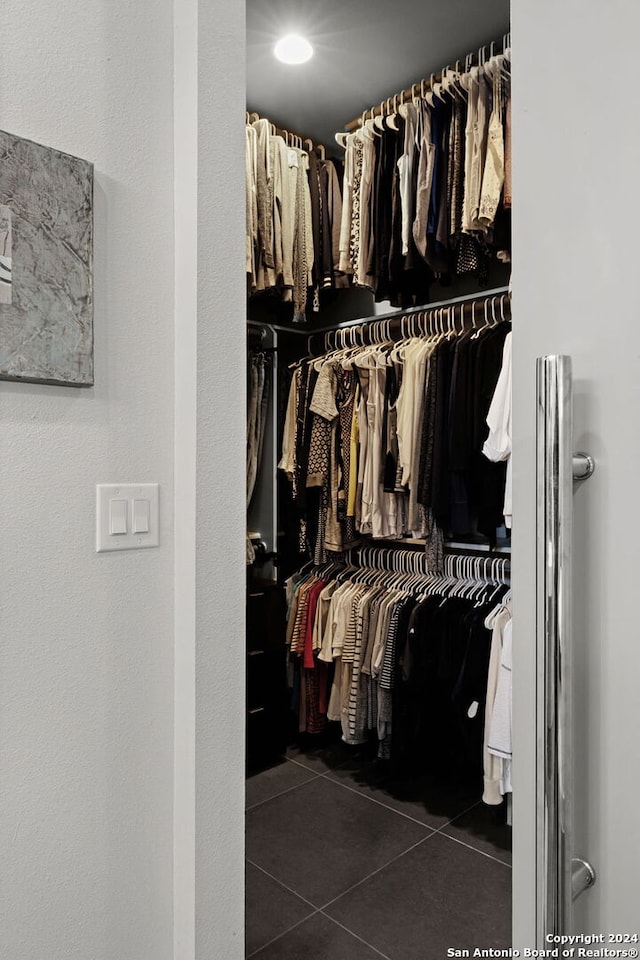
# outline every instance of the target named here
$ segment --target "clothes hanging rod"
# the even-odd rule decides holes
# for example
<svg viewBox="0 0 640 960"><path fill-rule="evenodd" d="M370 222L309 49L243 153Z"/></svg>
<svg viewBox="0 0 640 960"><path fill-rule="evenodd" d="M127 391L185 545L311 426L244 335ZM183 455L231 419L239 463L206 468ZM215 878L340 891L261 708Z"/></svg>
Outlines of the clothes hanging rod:
<svg viewBox="0 0 640 960"><path fill-rule="evenodd" d="M462 541L445 540L443 546L445 555L459 555L463 553L471 556L481 554L485 555L511 557L511 545L498 545L494 547L487 543L469 543ZM392 550L399 548L404 549L414 547L423 550L428 541L423 538L407 537L392 541L372 541L372 545Z"/></svg>
<svg viewBox="0 0 640 960"><path fill-rule="evenodd" d="M463 553L472 555L478 553L510 557L512 552L510 545L498 545L494 547L487 543L467 543L463 541L444 541L444 548L445 554L453 550Z"/></svg>
<svg viewBox="0 0 640 960"><path fill-rule="evenodd" d="M307 329L299 331L306 336L311 336L336 330L380 321L397 319L442 308L446 308L457 304L484 301L494 296L504 295L510 293L509 285L485 291L479 296L475 294L429 303L418 307L349 320L321 328Z"/></svg>
<svg viewBox="0 0 640 960"><path fill-rule="evenodd" d="M451 63L436 73L430 74L429 81L425 78L414 83L409 87L385 99L378 105L365 109L362 114L345 124L343 129L350 133L361 127L366 116L373 117L383 115L385 106L388 114L392 105L414 98L417 94L415 89L424 98L425 86L431 92L435 84L442 82L443 77L450 68ZM468 72L472 65L482 65L497 52L497 48L501 45L503 54L511 46L511 35L509 31L500 38L480 47L477 52L470 53L454 62L455 71L459 74L461 65L464 65L464 73ZM488 51L489 57L485 56Z"/></svg>
<svg viewBox="0 0 640 960"><path fill-rule="evenodd" d="M266 327L281 332L300 335L306 338L318 334L383 320L400 319L411 315L448 307L463 303L481 302L494 296L506 295L510 294L510 286L504 286L485 291L480 295L472 294L446 300L436 301L417 307L394 311L362 318L357 318L318 328L279 325L266 320L247 320L247 326Z"/></svg>
<svg viewBox="0 0 640 960"><path fill-rule="evenodd" d="M257 120L266 120L270 125L275 134L282 136L289 146L296 146L308 152L315 149L322 151L321 155L321 159L326 159L326 148L324 144L316 141L312 138L286 128L279 125L273 120L247 108L246 111L246 122L251 123ZM310 147L305 146L310 143Z"/></svg>
<svg viewBox="0 0 640 960"><path fill-rule="evenodd" d="M247 322L247 327L266 328L275 331L287 333L299 334L306 337L312 332L305 328L301 329L275 324L268 321L252 320Z"/></svg>
<svg viewBox="0 0 640 960"><path fill-rule="evenodd" d="M396 550L382 548L376 541L375 545L361 545L346 551L348 563L354 565L356 561L361 568L371 567L393 573L411 573L422 572L417 568L422 565L424 574L429 575L427 556L422 552L404 549ZM499 575L499 579L506 581L506 577L510 577L511 561L509 556L497 556L493 554L481 554L469 551L464 553L445 553L445 568L444 575L447 576L447 569L453 571L457 569L461 571L452 575L468 579L461 569L462 562L471 559L478 562L478 573L469 579L486 579L490 569L489 563ZM479 573L482 568L485 572L484 577ZM474 570L468 571L473 574Z"/></svg>

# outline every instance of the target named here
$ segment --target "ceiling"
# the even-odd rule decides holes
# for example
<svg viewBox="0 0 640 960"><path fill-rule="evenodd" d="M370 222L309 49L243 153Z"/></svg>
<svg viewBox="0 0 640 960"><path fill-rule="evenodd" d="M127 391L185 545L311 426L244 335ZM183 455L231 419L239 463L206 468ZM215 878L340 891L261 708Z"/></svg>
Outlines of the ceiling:
<svg viewBox="0 0 640 960"><path fill-rule="evenodd" d="M509 0L356 0L247 0L247 106L277 123L328 145L334 145L334 133L363 111L483 45L507 33L509 22ZM294 31L308 37L316 52L308 63L292 67L276 61L272 47L281 36Z"/></svg>

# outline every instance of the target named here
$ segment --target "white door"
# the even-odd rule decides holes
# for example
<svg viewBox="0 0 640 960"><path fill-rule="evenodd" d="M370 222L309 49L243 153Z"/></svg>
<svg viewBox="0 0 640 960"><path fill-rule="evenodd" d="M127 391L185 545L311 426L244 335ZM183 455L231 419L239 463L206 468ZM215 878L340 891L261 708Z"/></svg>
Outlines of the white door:
<svg viewBox="0 0 640 960"><path fill-rule="evenodd" d="M536 536L535 359L548 353L572 356L574 379L574 446L596 458L595 476L577 488L574 498L574 720L575 846L573 854L593 862L597 881L574 905L573 933L605 935L598 948L639 948L639 943L608 943L609 935L640 934L640 810L640 749L637 742L640 729L640 520L640 301L637 234L639 217L640 133L637 66L640 11L627 0L585 3L580 0L512 0L512 30L514 57L514 235L513 296L514 334L514 947L534 947L535 888L535 540Z"/></svg>

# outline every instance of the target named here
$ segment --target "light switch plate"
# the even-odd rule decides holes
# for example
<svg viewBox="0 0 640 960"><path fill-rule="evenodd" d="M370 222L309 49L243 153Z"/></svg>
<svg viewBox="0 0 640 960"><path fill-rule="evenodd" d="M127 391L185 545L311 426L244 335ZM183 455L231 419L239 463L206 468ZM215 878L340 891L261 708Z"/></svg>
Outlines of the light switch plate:
<svg viewBox="0 0 640 960"><path fill-rule="evenodd" d="M100 552L142 549L159 546L159 484L96 484L96 551ZM127 502L126 533L111 534L111 511L110 506L112 500ZM134 500L149 501L149 529L147 533L134 533Z"/></svg>

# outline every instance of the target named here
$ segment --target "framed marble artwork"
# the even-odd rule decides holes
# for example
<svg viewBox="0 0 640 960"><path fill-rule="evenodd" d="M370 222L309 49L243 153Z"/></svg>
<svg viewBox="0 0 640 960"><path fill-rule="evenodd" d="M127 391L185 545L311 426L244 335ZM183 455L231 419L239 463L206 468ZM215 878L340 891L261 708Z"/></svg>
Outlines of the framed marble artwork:
<svg viewBox="0 0 640 960"><path fill-rule="evenodd" d="M0 379L75 386L93 385L93 165L86 161L0 130Z"/></svg>

